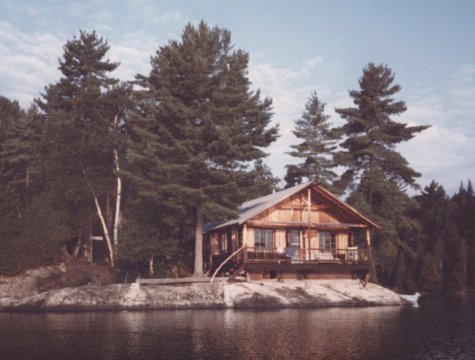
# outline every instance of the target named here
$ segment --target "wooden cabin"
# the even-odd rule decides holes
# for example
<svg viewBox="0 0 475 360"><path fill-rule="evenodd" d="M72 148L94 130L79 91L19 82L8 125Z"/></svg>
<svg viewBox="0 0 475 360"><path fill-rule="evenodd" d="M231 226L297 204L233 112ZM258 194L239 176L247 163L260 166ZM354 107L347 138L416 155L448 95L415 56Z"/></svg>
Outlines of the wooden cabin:
<svg viewBox="0 0 475 360"><path fill-rule="evenodd" d="M244 273L248 280L276 279L314 279L363 278L369 273L371 258L371 249L370 230L379 226L320 186L310 182L245 202L239 208L239 217L219 224L209 224L205 227L204 238L204 253L206 270L214 271L220 267L220 271L230 273L231 277Z"/></svg>

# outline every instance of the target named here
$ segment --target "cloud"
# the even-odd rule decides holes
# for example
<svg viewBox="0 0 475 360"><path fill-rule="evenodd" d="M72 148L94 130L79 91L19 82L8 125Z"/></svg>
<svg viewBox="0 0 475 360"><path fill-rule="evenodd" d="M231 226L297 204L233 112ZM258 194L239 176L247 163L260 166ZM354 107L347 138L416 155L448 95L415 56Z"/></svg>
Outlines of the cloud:
<svg viewBox="0 0 475 360"><path fill-rule="evenodd" d="M475 133L473 125L475 110L475 65L463 65L456 70L447 84L441 84L440 89L420 89L413 99L407 99L408 111L401 116L401 120L411 125L431 125L431 127L417 135L407 143L401 144L398 148L408 160L413 168L422 174L419 183L425 187L431 180L435 180L444 185L449 193L456 191L460 182L471 177L475 174Z"/></svg>
<svg viewBox="0 0 475 360"><path fill-rule="evenodd" d="M120 66L116 70L113 75L124 81L133 80L136 74L146 74L150 72L150 59L155 53L161 44L155 39L145 35L137 34L129 34L118 42L112 42L110 50L108 54L111 60L120 62Z"/></svg>
<svg viewBox="0 0 475 360"><path fill-rule="evenodd" d="M28 106L34 97L38 95L48 83L52 82L59 74L57 67L57 58L61 53L64 40L56 36L49 34L27 34L22 32L17 28L7 22L0 22L0 57L2 60L0 64L0 88L2 95L19 100L24 107Z"/></svg>
<svg viewBox="0 0 475 360"><path fill-rule="evenodd" d="M0 22L0 71L0 94L7 97L18 100L23 107L28 107L34 98L39 96L47 84L56 82L61 76L58 66L58 59L62 56L64 43L68 40L48 33L34 34L24 32L7 22ZM124 81L133 80L137 73L147 74L150 70L150 56L154 54L160 44L153 37L137 34L128 34L118 42L109 42L110 48L108 56L112 61L117 61L122 63L112 75Z"/></svg>
<svg viewBox="0 0 475 360"><path fill-rule="evenodd" d="M320 56L315 56L301 62L300 66L291 66L287 67L277 66L272 63L263 61L262 55L251 59L249 67L249 77L254 87L261 89L263 95L271 97L273 101L274 119L274 123L279 124L281 137L269 148L270 155L266 162L273 170L274 174L282 178L285 174L285 165L291 163L296 163L295 159L286 154L290 149L290 146L298 141L293 134L294 122L301 114L308 98L313 91L317 90L320 95L328 96L330 93L330 88L327 84L317 81L315 74L316 66L324 64L324 59Z"/></svg>

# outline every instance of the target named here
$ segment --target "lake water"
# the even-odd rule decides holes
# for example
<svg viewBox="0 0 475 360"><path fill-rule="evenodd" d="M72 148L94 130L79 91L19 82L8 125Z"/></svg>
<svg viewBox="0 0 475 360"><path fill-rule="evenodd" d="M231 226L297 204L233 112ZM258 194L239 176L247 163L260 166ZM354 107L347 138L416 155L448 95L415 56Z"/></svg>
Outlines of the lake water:
<svg viewBox="0 0 475 360"><path fill-rule="evenodd" d="M420 308L377 307L365 308L294 309L259 311L217 310L184 310L174 311L23 314L0 313L0 358L9 360L60 359L74 360L81 359L265 359L475 359L475 298L427 299Z"/></svg>

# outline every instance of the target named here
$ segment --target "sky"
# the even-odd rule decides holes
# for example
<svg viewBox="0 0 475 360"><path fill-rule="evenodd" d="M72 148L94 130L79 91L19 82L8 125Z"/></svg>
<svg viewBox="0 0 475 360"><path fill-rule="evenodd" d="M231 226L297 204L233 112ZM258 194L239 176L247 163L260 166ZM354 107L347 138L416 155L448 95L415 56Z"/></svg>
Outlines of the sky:
<svg viewBox="0 0 475 360"><path fill-rule="evenodd" d="M396 99L406 101L408 110L395 119L411 125L427 125L431 127L397 148L406 158L414 169L423 174L418 182L423 187L436 179L450 194L458 189L462 180L475 179L475 1L302 1L252 0L235 1L219 0L157 1L147 0L47 1L0 0L0 95L18 100L25 109L43 90L46 85L59 80L58 59L62 54L62 46L82 29L89 31L95 30L107 39L110 46L109 59L122 62L114 75L124 81L132 80L137 73L146 74L150 71L150 58L159 47L179 38L185 25L205 20L208 24L230 29L234 46L250 53L249 76L254 89L261 89L262 94L273 99L273 122L279 124L281 137L268 149L269 155L266 161L276 176L283 178L286 164L300 162L286 154L298 141L292 134L294 122L301 115L308 97L314 90L326 104L326 111L335 126L343 124L334 109L353 105L347 91L358 88L358 80L366 63L386 64L395 72L395 82L403 87Z"/></svg>

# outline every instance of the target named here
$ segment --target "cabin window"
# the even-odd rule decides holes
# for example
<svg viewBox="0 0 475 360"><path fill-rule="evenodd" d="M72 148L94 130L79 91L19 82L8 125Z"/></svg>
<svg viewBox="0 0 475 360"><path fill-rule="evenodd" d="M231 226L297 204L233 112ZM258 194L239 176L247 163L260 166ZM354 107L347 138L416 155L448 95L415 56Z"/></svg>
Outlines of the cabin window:
<svg viewBox="0 0 475 360"><path fill-rule="evenodd" d="M322 250L331 251L336 249L336 236L334 233L326 232L320 232L319 235L319 241L320 249Z"/></svg>
<svg viewBox="0 0 475 360"><path fill-rule="evenodd" d="M298 230L290 230L289 234L290 246L293 247L300 247L300 231Z"/></svg>
<svg viewBox="0 0 475 360"><path fill-rule="evenodd" d="M257 247L267 247L272 248L273 246L273 231L269 229L254 229L254 246Z"/></svg>

